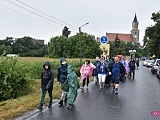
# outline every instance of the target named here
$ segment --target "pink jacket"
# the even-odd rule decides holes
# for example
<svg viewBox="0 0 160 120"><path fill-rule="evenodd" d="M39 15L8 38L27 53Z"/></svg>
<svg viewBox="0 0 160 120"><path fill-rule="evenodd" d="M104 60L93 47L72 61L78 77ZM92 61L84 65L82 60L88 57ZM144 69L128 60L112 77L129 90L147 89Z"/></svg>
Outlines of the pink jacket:
<svg viewBox="0 0 160 120"><path fill-rule="evenodd" d="M92 75L93 69L95 69L97 67L95 66L91 63L88 65L86 63L84 64L83 64L80 70L81 76L81 81L82 81L87 77L91 77Z"/></svg>

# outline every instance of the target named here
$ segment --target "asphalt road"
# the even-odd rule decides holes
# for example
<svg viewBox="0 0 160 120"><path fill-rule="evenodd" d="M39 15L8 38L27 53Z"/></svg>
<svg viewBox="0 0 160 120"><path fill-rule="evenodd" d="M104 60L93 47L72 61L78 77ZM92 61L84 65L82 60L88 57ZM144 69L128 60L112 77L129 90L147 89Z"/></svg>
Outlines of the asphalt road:
<svg viewBox="0 0 160 120"><path fill-rule="evenodd" d="M152 110L153 111L160 111L160 80L157 79L155 74L154 76L150 71L150 68L143 67L141 62L140 67L140 68L136 70L136 75L134 80L128 78L126 82L124 83L120 83L119 90L119 94L117 95L114 94L111 87L106 86L104 91L99 91L99 87L92 82L89 86L89 89L84 91L84 92L79 91L78 96L74 104L74 108L71 110L67 110L66 105L62 106L64 107L59 107L57 102L54 103L52 108L51 109L45 108L41 113L37 110L32 111L30 114L15 119L40 120L160 120L160 116L155 116L151 115Z"/></svg>

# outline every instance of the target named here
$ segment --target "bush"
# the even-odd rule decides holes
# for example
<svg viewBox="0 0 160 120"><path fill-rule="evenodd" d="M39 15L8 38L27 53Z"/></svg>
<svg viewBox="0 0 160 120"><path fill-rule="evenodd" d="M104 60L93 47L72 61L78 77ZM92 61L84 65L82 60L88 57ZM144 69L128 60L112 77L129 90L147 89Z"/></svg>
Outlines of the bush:
<svg viewBox="0 0 160 120"><path fill-rule="evenodd" d="M30 67L28 66L23 65L25 64L19 63L17 61L18 57L14 58L15 57L1 57L0 64L0 102L6 100L13 98L15 98L14 99L18 97L26 94L30 92L32 88L32 78L30 76Z"/></svg>

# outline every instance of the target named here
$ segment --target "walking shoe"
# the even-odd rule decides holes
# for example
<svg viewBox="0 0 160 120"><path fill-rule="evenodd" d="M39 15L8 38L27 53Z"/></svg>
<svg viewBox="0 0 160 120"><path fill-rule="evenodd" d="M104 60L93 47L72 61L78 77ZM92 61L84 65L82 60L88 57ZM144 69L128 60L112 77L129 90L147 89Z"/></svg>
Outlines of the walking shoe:
<svg viewBox="0 0 160 120"><path fill-rule="evenodd" d="M52 106L52 104L50 104L49 103L48 108L51 108Z"/></svg>
<svg viewBox="0 0 160 120"><path fill-rule="evenodd" d="M73 107L70 103L67 108L67 110L69 110L73 108Z"/></svg>
<svg viewBox="0 0 160 120"><path fill-rule="evenodd" d="M116 94L118 94L118 90L116 88L115 93Z"/></svg>
<svg viewBox="0 0 160 120"><path fill-rule="evenodd" d="M113 85L113 92L115 92L115 87Z"/></svg>
<svg viewBox="0 0 160 120"><path fill-rule="evenodd" d="M88 91L88 86L86 88Z"/></svg>
<svg viewBox="0 0 160 120"><path fill-rule="evenodd" d="M63 106L63 100L61 100L57 103L59 103L59 106Z"/></svg>
<svg viewBox="0 0 160 120"><path fill-rule="evenodd" d="M82 92L84 92L84 87L81 87Z"/></svg>
<svg viewBox="0 0 160 120"><path fill-rule="evenodd" d="M133 78L134 80L134 75Z"/></svg>
<svg viewBox="0 0 160 120"><path fill-rule="evenodd" d="M101 91L102 91L102 88L98 89Z"/></svg>
<svg viewBox="0 0 160 120"><path fill-rule="evenodd" d="M43 107L39 105L37 108L38 109L41 111L43 110Z"/></svg>

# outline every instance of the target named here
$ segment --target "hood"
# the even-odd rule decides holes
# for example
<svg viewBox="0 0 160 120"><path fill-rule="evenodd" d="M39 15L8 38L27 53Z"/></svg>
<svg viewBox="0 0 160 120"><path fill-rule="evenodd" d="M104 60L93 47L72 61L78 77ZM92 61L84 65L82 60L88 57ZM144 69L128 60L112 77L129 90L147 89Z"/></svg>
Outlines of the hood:
<svg viewBox="0 0 160 120"><path fill-rule="evenodd" d="M60 57L60 64L66 64L66 58L62 57L61 59Z"/></svg>
<svg viewBox="0 0 160 120"><path fill-rule="evenodd" d="M74 67L71 65L69 65L67 69L68 73L70 73L74 71Z"/></svg>
<svg viewBox="0 0 160 120"><path fill-rule="evenodd" d="M45 65L48 65L50 67L48 68L50 71L51 67L49 60L48 62L47 60L43 66L44 70L45 69Z"/></svg>

